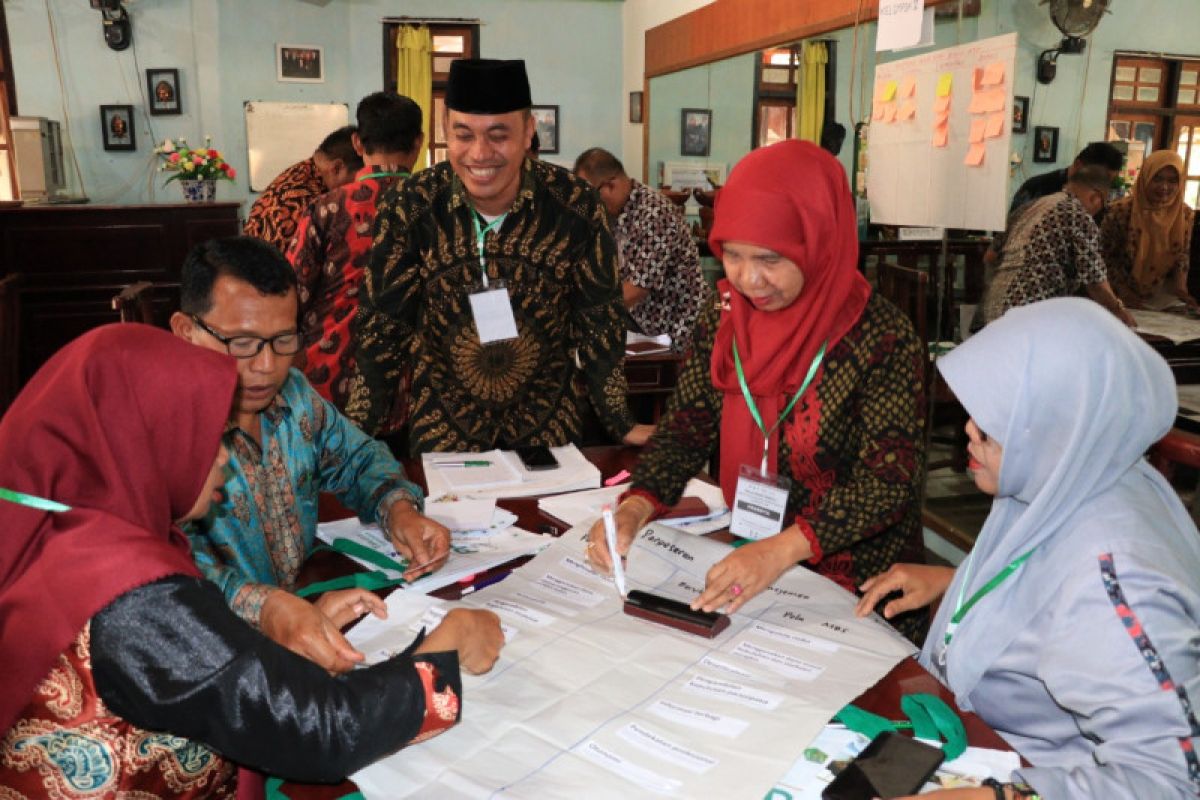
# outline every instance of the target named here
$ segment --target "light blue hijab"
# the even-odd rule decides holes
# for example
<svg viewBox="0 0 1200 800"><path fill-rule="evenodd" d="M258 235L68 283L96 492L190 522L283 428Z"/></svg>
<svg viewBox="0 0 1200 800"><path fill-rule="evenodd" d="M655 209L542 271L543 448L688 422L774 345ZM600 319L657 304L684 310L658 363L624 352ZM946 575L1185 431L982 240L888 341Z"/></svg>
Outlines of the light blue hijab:
<svg viewBox="0 0 1200 800"><path fill-rule="evenodd" d="M1144 520L1196 552L1192 563L1200 563L1200 537L1173 489L1142 457L1148 448L1170 430L1177 412L1176 382L1164 359L1107 311L1088 299L1060 298L1014 308L941 360L941 373L978 426L1003 446L998 492L969 560L959 568L934 620L920 661L945 679L963 710L970 710L969 696L989 666L1055 597L1064 576L1063 566L1085 549L1136 547L1138 537L1146 535L1145 524L1127 524L1131 519ZM1019 556L1036 547L1034 556L968 613L944 649L944 633L960 596L965 600ZM938 661L945 648L944 668Z"/></svg>

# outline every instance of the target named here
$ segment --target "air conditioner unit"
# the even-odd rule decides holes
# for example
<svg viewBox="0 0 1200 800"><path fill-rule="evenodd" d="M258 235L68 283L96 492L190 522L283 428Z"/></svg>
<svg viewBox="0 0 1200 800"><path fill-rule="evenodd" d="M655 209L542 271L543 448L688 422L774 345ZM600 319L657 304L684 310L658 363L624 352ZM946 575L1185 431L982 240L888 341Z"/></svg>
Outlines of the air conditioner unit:
<svg viewBox="0 0 1200 800"><path fill-rule="evenodd" d="M10 121L19 195L26 202L50 201L61 197L66 193L66 175L64 166L61 127L59 122L42 117L12 117Z"/></svg>

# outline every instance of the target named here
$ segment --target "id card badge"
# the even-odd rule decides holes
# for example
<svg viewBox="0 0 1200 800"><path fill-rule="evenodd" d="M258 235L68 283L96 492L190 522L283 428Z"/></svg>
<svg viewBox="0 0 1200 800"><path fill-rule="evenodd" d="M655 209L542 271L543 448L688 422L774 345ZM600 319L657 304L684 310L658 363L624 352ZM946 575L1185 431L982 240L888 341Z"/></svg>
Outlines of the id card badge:
<svg viewBox="0 0 1200 800"><path fill-rule="evenodd" d="M789 495L790 482L788 478L770 473L765 474L758 468L744 464L740 469L729 531L739 537L755 540L765 539L781 532Z"/></svg>
<svg viewBox="0 0 1200 800"><path fill-rule="evenodd" d="M478 336L481 344L517 339L519 335L508 292L504 282L492 280L486 287L479 286L468 295Z"/></svg>

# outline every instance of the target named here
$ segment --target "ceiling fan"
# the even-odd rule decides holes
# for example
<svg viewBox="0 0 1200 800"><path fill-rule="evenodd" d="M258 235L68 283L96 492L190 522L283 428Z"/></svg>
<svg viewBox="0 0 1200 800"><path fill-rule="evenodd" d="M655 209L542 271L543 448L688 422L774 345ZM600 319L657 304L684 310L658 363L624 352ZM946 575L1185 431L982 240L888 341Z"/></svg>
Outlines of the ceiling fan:
<svg viewBox="0 0 1200 800"><path fill-rule="evenodd" d="M1110 5L1114 0L1041 0L1041 4L1048 5L1051 19L1064 36L1058 47L1043 51L1038 59L1037 76L1039 82L1046 84L1052 82L1056 74L1056 61L1060 53L1076 54L1084 52L1086 45L1085 37L1095 29L1105 13L1111 13Z"/></svg>

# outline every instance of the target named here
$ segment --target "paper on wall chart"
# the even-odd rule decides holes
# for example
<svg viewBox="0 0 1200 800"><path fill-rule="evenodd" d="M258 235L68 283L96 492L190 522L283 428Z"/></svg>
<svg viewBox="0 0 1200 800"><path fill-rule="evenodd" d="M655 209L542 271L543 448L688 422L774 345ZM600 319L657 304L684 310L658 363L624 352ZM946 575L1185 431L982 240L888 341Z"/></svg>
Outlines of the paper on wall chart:
<svg viewBox="0 0 1200 800"><path fill-rule="evenodd" d="M722 634L711 641L625 615L609 578L591 571L584 554L586 528L574 528L503 582L470 595L458 605L494 610L507 628L507 644L491 673L464 677L463 720L450 731L380 761L352 777L367 797L507 798L762 797L783 776L835 713L916 649L878 617L855 618L853 595L804 568L794 568L745 606ZM729 546L654 524L641 530L629 554L629 586L686 601L700 591L707 569L730 551ZM388 597L389 619L367 618L347 638L373 662L406 648L422 620L430 625L454 604L405 591Z"/></svg>

